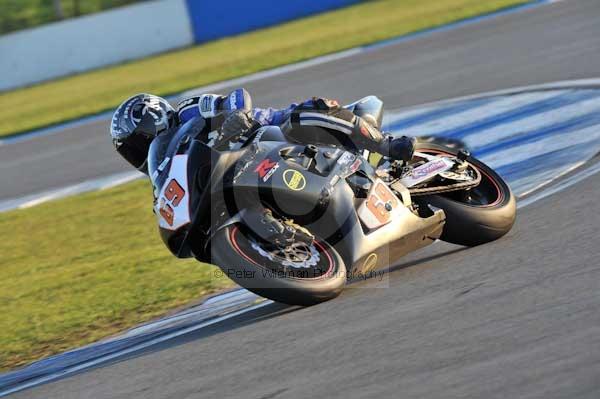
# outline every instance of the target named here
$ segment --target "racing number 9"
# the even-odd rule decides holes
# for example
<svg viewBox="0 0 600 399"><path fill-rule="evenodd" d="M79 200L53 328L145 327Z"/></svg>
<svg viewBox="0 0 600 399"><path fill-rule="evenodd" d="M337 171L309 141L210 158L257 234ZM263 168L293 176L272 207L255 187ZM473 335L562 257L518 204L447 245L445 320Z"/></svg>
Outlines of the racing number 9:
<svg viewBox="0 0 600 399"><path fill-rule="evenodd" d="M167 199L171 202L174 207L177 207L183 198L185 194L184 190L175 179L172 179L166 189L164 194Z"/></svg>
<svg viewBox="0 0 600 399"><path fill-rule="evenodd" d="M174 222L174 211L173 207L177 207L181 202L185 195L185 191L178 182L174 179L172 179L167 186L164 193L164 198L161 198L161 205L159 211L160 214L167 223L172 226Z"/></svg>
<svg viewBox="0 0 600 399"><path fill-rule="evenodd" d="M384 183L379 182L375 188L374 193L370 195L367 201L367 207L370 211L377 219L381 224L385 224L389 222L391 218L390 212L386 209L385 204L389 202L393 210L397 205L397 200L390 190L386 187Z"/></svg>

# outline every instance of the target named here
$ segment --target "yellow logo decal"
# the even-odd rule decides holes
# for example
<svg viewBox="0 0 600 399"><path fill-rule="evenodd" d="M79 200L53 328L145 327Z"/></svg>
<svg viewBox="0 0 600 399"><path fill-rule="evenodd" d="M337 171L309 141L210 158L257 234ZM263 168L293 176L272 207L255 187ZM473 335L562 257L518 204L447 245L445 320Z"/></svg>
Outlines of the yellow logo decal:
<svg viewBox="0 0 600 399"><path fill-rule="evenodd" d="M306 180L302 173L296 170L288 169L283 174L283 179L288 188L295 191L300 191L304 189L306 185Z"/></svg>
<svg viewBox="0 0 600 399"><path fill-rule="evenodd" d="M378 258L377 254L373 253L371 253L365 260L362 267L361 271L364 273L371 271L377 264Z"/></svg>

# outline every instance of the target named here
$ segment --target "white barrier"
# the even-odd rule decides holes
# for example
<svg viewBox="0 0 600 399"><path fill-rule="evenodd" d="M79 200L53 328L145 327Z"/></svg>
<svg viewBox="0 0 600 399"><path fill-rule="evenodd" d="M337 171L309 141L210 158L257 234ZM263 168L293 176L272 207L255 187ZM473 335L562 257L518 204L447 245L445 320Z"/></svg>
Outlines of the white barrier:
<svg viewBox="0 0 600 399"><path fill-rule="evenodd" d="M0 36L0 90L5 90L129 60L138 59L143 57L192 44L194 37L185 0L156 0L52 24L33 29Z"/></svg>

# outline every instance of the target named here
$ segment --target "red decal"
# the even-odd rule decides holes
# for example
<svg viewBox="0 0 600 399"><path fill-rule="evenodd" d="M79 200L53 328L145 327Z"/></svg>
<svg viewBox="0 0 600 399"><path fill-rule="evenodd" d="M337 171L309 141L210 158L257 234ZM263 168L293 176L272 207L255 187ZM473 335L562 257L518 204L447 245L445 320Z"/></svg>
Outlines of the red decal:
<svg viewBox="0 0 600 399"><path fill-rule="evenodd" d="M396 198L386 185L382 183L378 183L378 184L375 189L375 192L380 199L382 201L386 203L390 203L394 209L397 206L398 202Z"/></svg>
<svg viewBox="0 0 600 399"><path fill-rule="evenodd" d="M165 197L171 202L173 206L177 207L185 195L185 191L177 181L174 179L170 181L170 182L165 191Z"/></svg>
<svg viewBox="0 0 600 399"><path fill-rule="evenodd" d="M159 210L159 212L163 219L171 226L173 226L174 220L174 211L172 207L168 204L167 203L163 203Z"/></svg>
<svg viewBox="0 0 600 399"><path fill-rule="evenodd" d="M178 206L180 204L186 193L180 184L173 178L169 183L165 189L164 196L160 199L160 203L159 212L162 218L172 227L174 223L175 214L173 208Z"/></svg>
<svg viewBox="0 0 600 399"><path fill-rule="evenodd" d="M267 174L277 163L278 162L272 162L268 159L265 159L259 164L255 170L255 172L257 172L261 178L264 178Z"/></svg>
<svg viewBox="0 0 600 399"><path fill-rule="evenodd" d="M398 205L398 201L386 185L382 183L378 183L373 194L371 194L367 201L366 206L382 225L389 222L391 218L391 214L385 205L390 204L393 210Z"/></svg>

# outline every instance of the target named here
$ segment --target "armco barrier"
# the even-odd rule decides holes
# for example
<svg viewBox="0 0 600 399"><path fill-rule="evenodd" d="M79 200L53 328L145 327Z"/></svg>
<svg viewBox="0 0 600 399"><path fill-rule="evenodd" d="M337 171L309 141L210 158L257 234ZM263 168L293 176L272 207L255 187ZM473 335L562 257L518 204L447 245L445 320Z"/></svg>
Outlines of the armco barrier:
<svg viewBox="0 0 600 399"><path fill-rule="evenodd" d="M187 9L186 0L157 0L124 7L100 13L51 24L37 28L0 36L0 90L5 90L125 61L144 57L176 48L193 44L194 38Z"/></svg>
<svg viewBox="0 0 600 399"><path fill-rule="evenodd" d="M283 22L313 14L357 3L361 0L239 0L219 1L187 0L193 27L196 42L203 42L237 34L277 24Z"/></svg>
<svg viewBox="0 0 600 399"><path fill-rule="evenodd" d="M153 0L100 13L68 20L6 35L0 37L0 91L10 89L143 57L194 44L241 33L301 17L357 3L361 0L231 0L224 2L201 0Z"/></svg>

